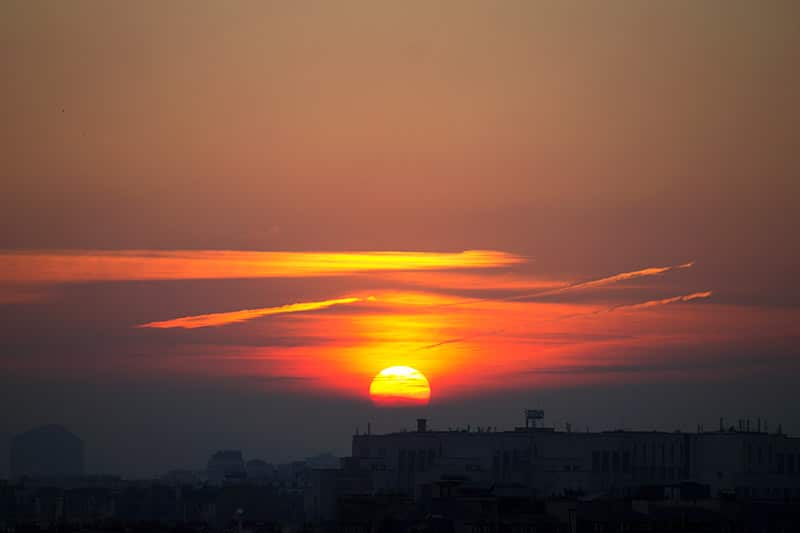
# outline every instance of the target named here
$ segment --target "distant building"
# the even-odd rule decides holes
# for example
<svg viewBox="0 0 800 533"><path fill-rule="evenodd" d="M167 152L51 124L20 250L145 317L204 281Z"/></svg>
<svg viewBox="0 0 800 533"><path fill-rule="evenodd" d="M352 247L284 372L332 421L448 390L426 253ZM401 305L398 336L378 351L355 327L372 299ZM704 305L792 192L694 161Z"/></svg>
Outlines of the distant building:
<svg viewBox="0 0 800 533"><path fill-rule="evenodd" d="M180 469L174 469L162 476L161 481L162 481L170 485L178 486L197 485L200 481L199 476L194 472L190 470Z"/></svg>
<svg viewBox="0 0 800 533"><path fill-rule="evenodd" d="M209 460L207 464L207 471L208 481L216 484L220 484L226 481L242 480L247 477L246 470L241 450L222 450L214 453Z"/></svg>
<svg viewBox="0 0 800 533"><path fill-rule="evenodd" d="M271 464L259 459L253 459L246 462L246 470L248 479L253 480L268 481L274 479L275 475L274 468Z"/></svg>
<svg viewBox="0 0 800 533"><path fill-rule="evenodd" d="M36 428L12 437L9 457L11 478L18 479L25 477L34 478L61 478L82 476L84 472L84 444L82 440L66 429L57 425L49 425Z"/></svg>
<svg viewBox="0 0 800 533"><path fill-rule="evenodd" d="M309 457L304 460L309 468L338 468L340 465L340 458L328 452L325 452L312 457Z"/></svg>

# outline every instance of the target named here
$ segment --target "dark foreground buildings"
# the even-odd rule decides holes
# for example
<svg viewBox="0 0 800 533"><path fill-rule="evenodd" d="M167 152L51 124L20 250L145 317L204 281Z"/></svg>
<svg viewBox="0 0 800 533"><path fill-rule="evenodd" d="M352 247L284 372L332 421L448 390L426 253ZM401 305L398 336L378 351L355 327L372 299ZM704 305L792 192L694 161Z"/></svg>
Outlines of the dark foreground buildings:
<svg viewBox="0 0 800 533"><path fill-rule="evenodd" d="M419 419L417 431L353 437L351 467L368 473L368 485L373 492L403 493L416 499L434 482L444 478L460 477L483 483L523 486L527 495L543 498L575 494L610 494L621 497L631 497L640 487L692 482L708 486L710 493L773 500L800 496L800 439L759 430L737 429L696 433L639 431L565 432L529 424L511 431L492 431L480 428L476 431L428 431L424 419Z"/></svg>
<svg viewBox="0 0 800 533"><path fill-rule="evenodd" d="M557 431L539 425L542 412L530 411L525 426L509 430L430 430L422 419L415 431L353 436L351 457L343 458L338 468L331 468L330 461L310 460L273 467L262 461L244 463L240 452L224 451L213 455L206 472L175 472L157 481L127 481L116 478L72 478L59 482L29 478L0 485L0 530L46 529L96 531L172 530L177 531L396 533L499 533L677 531L737 532L800 532L800 439L740 423L734 428L698 433L618 431L588 432Z"/></svg>
<svg viewBox="0 0 800 533"><path fill-rule="evenodd" d="M542 411L527 411L526 424L511 431L475 430L430 431L424 418L418 421L417 431L353 436L351 457L343 459L341 470L313 470L305 497L306 520L319 525L348 524L352 530L372 531L376 523L404 523L417 530L453 527L453 531L533 533L539 531L645 531L674 530L719 531L800 531L800 440L741 422L737 427L697 433L641 431L564 432L536 425L543 415Z"/></svg>

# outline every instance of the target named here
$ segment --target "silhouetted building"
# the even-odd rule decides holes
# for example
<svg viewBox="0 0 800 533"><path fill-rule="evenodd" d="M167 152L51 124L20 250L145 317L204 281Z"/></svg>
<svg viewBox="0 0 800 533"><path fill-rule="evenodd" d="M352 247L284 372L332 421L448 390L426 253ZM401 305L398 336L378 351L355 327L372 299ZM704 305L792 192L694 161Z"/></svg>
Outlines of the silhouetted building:
<svg viewBox="0 0 800 533"><path fill-rule="evenodd" d="M259 459L254 459L247 461L246 466L247 478L251 480L260 481L268 481L274 479L275 475L274 468L271 464Z"/></svg>
<svg viewBox="0 0 800 533"><path fill-rule="evenodd" d="M161 477L161 481L169 485L176 486L190 486L198 484L200 481L200 477L194 472L190 470L180 469L176 469L168 472Z"/></svg>
<svg viewBox="0 0 800 533"><path fill-rule="evenodd" d="M10 470L12 479L19 479L24 477L39 478L61 478L82 476L84 472L84 444L82 440L61 426L49 425L33 429L13 437L10 449Z"/></svg>
<svg viewBox="0 0 800 533"><path fill-rule="evenodd" d="M220 484L226 481L243 480L246 478L246 471L244 462L242 452L237 450L222 450L214 453L209 460L207 464L207 471L208 481L212 483Z"/></svg>
<svg viewBox="0 0 800 533"><path fill-rule="evenodd" d="M442 479L455 478L500 485L522 486L527 496L542 498L571 494L606 494L618 497L631 497L642 486L665 485L694 481L708 486L712 496L729 494L758 499L786 499L800 496L800 439L758 431L729 431L702 433L639 431L563 432L529 423L512 431L468 430L435 431L422 422L417 431L353 436L351 471L359 471L370 479L371 493L401 493L419 499L425 487Z"/></svg>
<svg viewBox="0 0 800 533"><path fill-rule="evenodd" d="M704 531L800 531L800 439L777 433L741 428L705 433L642 431L560 432L542 425L543 411L527 409L525 425L506 432L487 429L438 431L430 428L425 419L418 420L416 431L352 436L352 457L343 458L339 469L311 469L305 493L305 519L323 531L400 531L497 532L666 531L681 530Z"/></svg>

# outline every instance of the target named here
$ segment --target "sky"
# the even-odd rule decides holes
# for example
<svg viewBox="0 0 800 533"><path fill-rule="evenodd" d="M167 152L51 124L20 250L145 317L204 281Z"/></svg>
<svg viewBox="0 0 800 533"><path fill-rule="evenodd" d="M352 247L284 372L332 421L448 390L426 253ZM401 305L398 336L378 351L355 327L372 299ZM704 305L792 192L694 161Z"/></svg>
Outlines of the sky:
<svg viewBox="0 0 800 533"><path fill-rule="evenodd" d="M210 454L221 448L242 449L246 457L280 462L328 450L346 456L354 430L396 431L424 415L432 428L521 425L524 408L544 408L547 424L579 428L708 429L749 417L800 435L797 402L800 247L797 242L799 184L800 5L793 1L555 2L538 1L334 2L54 2L12 0L0 3L0 478L5 471L7 437L41 424L62 423L86 441L89 471L148 477L173 468L202 468ZM430 382L430 404L401 409L376 406L368 399L371 380L383 368L400 365L417 368Z"/></svg>

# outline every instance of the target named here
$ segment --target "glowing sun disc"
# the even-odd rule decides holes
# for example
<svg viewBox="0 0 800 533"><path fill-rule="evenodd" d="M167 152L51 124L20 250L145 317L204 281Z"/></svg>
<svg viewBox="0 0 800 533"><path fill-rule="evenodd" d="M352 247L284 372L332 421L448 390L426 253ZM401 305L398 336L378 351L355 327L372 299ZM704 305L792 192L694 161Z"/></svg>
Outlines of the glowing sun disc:
<svg viewBox="0 0 800 533"><path fill-rule="evenodd" d="M400 407L428 405L431 393L430 385L426 377L416 369L406 366L393 366L381 370L373 379L370 386L369 394L374 404L381 407Z"/></svg>

